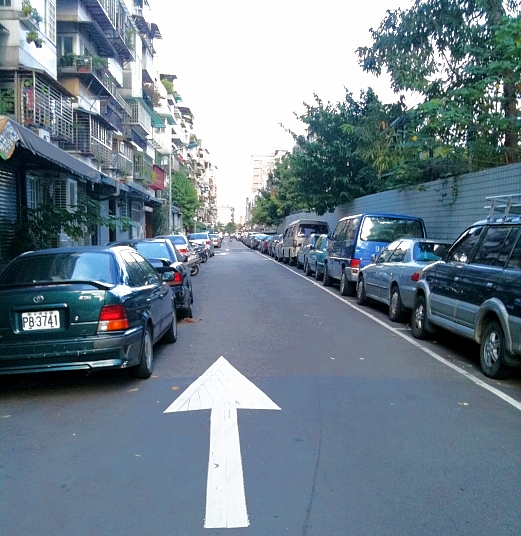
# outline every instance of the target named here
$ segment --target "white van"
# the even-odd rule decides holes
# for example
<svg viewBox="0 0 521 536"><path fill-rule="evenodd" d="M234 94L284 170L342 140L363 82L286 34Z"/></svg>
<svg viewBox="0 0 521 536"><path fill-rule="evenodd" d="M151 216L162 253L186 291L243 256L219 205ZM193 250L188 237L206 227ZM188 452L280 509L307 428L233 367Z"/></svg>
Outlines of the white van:
<svg viewBox="0 0 521 536"><path fill-rule="evenodd" d="M319 234L329 234L329 227L326 221L310 219L301 219L293 222L288 226L284 233L282 240L282 259L285 264L296 264L297 260L297 254L305 239L309 237L312 233Z"/></svg>

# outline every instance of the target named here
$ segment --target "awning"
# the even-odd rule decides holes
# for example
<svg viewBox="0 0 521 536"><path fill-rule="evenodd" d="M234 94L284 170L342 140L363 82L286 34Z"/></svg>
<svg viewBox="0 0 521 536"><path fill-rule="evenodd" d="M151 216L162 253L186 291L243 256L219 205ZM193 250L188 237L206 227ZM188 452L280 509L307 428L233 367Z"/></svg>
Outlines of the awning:
<svg viewBox="0 0 521 536"><path fill-rule="evenodd" d="M6 136L10 132L10 139L20 146L45 159L60 167L67 169L71 173L95 183L101 182L101 173L50 143L41 138L26 128L14 121L4 116L0 116L0 120L7 119L4 128L0 130L0 147L2 144L2 138ZM17 135L13 138L13 131Z"/></svg>
<svg viewBox="0 0 521 536"><path fill-rule="evenodd" d="M158 113L143 100L145 99L141 99L142 104L145 106L151 117L152 126L155 128L162 128L162 129L166 128L166 126L164 122Z"/></svg>

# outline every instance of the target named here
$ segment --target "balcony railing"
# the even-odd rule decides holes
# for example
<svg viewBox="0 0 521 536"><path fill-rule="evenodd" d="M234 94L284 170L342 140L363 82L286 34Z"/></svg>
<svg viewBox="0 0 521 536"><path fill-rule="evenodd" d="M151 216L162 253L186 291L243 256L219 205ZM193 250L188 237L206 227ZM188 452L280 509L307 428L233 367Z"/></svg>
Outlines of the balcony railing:
<svg viewBox="0 0 521 536"><path fill-rule="evenodd" d="M131 110L131 116L128 122L128 126L132 127L140 136L147 137L151 133L152 125L150 114L142 99L137 98L133 98L127 100Z"/></svg>
<svg viewBox="0 0 521 536"><path fill-rule="evenodd" d="M152 158L144 152L138 152L136 151L134 155L134 180L142 181L148 184L152 184L155 179L153 168L154 163Z"/></svg>
<svg viewBox="0 0 521 536"><path fill-rule="evenodd" d="M73 142L64 144L64 149L71 152L76 152L93 158L103 166L110 162L112 154L112 132L93 116L85 113L75 112L75 119L74 138Z"/></svg>
<svg viewBox="0 0 521 536"><path fill-rule="evenodd" d="M67 54L58 59L58 74L64 76L76 75L93 77L89 82L89 86L100 96L110 96L116 99L118 95L117 86L113 78L108 74L107 69L108 63L106 59L98 57L86 56L81 56L73 54Z"/></svg>

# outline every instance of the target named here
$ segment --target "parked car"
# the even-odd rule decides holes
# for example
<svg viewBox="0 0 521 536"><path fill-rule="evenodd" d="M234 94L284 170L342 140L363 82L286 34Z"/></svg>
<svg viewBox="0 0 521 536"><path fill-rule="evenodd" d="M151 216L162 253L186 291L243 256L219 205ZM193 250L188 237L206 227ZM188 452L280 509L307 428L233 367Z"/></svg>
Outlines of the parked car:
<svg viewBox="0 0 521 536"><path fill-rule="evenodd" d="M391 243L372 262L361 270L358 278L357 295L357 303L363 304L372 299L388 305L390 319L396 322L401 321L405 313L412 310L415 293L415 286L423 269L431 263L444 257L452 242L447 240L401 239Z"/></svg>
<svg viewBox="0 0 521 536"><path fill-rule="evenodd" d="M214 256L214 244L208 232L200 232L198 233L192 233L187 235L188 240L193 243L204 244L208 247L210 252L209 256L212 257Z"/></svg>
<svg viewBox="0 0 521 536"><path fill-rule="evenodd" d="M172 344L177 338L177 319L172 293L166 281L174 277L172 272L161 275L138 253L130 247L90 246L89 247L57 248L25 253L14 259L0 274L0 298L4 314L0 315L0 374L69 370L81 370L90 371L111 368L127 368L135 378L149 378L153 368L153 346L159 339Z"/></svg>
<svg viewBox="0 0 521 536"><path fill-rule="evenodd" d="M281 240L282 236L281 234L276 234L278 235L274 235L270 243L269 248L269 254L271 257L275 257L275 251L277 243Z"/></svg>
<svg viewBox="0 0 521 536"><path fill-rule="evenodd" d="M196 275L199 271L199 265L201 262L201 257L196 252L194 248L185 235L159 235L154 238L162 238L170 240L170 241L181 255L184 263L190 270L192 276Z"/></svg>
<svg viewBox="0 0 521 536"><path fill-rule="evenodd" d="M267 234L261 244L259 249L261 253L265 254L269 254L270 246L273 239L275 235Z"/></svg>
<svg viewBox="0 0 521 536"><path fill-rule="evenodd" d="M297 254L296 265L297 268L304 267L306 260L307 256L311 250L315 247L316 241L320 234L312 233L309 237L304 240Z"/></svg>
<svg viewBox="0 0 521 536"><path fill-rule="evenodd" d="M326 253L328 235L324 234L320 234L316 240L314 247L310 249L309 253L306 255L306 259L304 265L304 271L306 275L314 275L316 280L319 281L323 278L324 261Z"/></svg>
<svg viewBox="0 0 521 536"><path fill-rule="evenodd" d="M521 366L521 217L501 218L478 222L465 230L452 246L443 259L425 268L417 284L411 319L412 334L417 338L425 338L438 327L476 341L480 346L480 366L486 376L498 379L507 377L511 372L511 366Z"/></svg>
<svg viewBox="0 0 521 536"><path fill-rule="evenodd" d="M291 223L285 231L282 240L282 252L283 262L289 264L296 264L298 251L302 247L304 240L314 233L317 234L329 234L329 227L326 221L310 219L300 219Z"/></svg>
<svg viewBox="0 0 521 536"><path fill-rule="evenodd" d="M424 222L421 218L412 216L378 213L365 213L341 218L327 243L327 253L325 259L323 281L324 286L331 286L335 280L340 282L340 291L341 295L355 296L359 271L372 261L370 256L379 254L382 249L392 242L400 238L425 238L426 234Z"/></svg>
<svg viewBox="0 0 521 536"><path fill-rule="evenodd" d="M283 235L278 235L281 237L280 238L275 245L274 252L274 258L279 262L283 261L283 244L282 239Z"/></svg>
<svg viewBox="0 0 521 536"><path fill-rule="evenodd" d="M215 249L216 248L221 248L222 244L222 238L218 235L220 234L213 233L209 233L209 235L213 243Z"/></svg>
<svg viewBox="0 0 521 536"><path fill-rule="evenodd" d="M192 318L193 289L190 270L183 262L183 258L178 252L170 240L162 238L155 238L153 239L130 239L111 243L111 245L120 245L129 246L135 249L155 267L160 268L167 266L174 269L174 279L168 282L174 294L175 304L179 318Z"/></svg>
<svg viewBox="0 0 521 536"><path fill-rule="evenodd" d="M252 236L250 240L250 245L251 249L260 250L261 245L266 237L268 235L261 233L257 233L253 235Z"/></svg>

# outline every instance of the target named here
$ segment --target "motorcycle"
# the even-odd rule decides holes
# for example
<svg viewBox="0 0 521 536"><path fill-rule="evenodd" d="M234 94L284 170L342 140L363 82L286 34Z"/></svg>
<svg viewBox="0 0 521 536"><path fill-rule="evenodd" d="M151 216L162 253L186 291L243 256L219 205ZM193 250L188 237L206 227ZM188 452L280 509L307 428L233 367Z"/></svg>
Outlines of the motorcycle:
<svg viewBox="0 0 521 536"><path fill-rule="evenodd" d="M192 242L191 243L192 247L194 248L195 252L199 257L201 263L205 263L208 260L210 252L208 247L204 244L200 244Z"/></svg>

